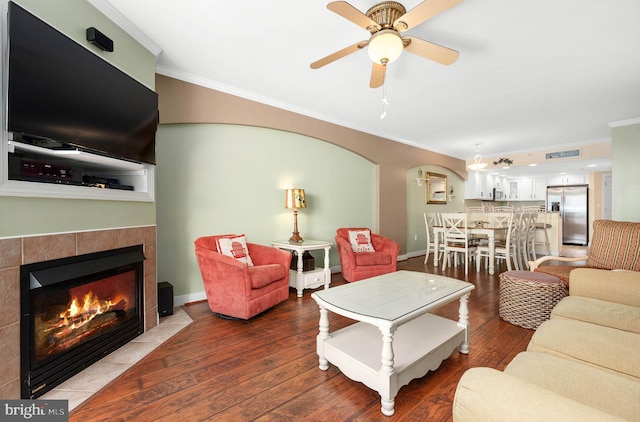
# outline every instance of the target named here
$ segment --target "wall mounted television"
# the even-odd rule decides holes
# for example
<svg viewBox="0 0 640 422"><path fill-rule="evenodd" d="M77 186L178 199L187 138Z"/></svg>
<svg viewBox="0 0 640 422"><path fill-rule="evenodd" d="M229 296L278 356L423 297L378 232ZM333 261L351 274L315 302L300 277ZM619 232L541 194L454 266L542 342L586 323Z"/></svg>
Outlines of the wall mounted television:
<svg viewBox="0 0 640 422"><path fill-rule="evenodd" d="M155 164L155 138L158 122L158 97L156 93L87 49L14 3L10 2L8 15L9 41L7 117L7 130L31 142L52 140L63 144L63 148L78 147L83 150L113 157L151 164Z"/></svg>

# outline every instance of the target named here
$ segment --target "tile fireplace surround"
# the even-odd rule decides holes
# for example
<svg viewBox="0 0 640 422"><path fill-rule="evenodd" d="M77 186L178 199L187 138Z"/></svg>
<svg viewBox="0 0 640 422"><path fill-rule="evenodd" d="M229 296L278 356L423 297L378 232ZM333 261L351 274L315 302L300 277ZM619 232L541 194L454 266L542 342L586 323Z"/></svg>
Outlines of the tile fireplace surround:
<svg viewBox="0 0 640 422"><path fill-rule="evenodd" d="M156 227L152 226L136 227L64 233L0 239L0 336L3 340L3 356L0 362L0 397L4 399L20 399L20 265L86 254L135 245L143 244L145 257L144 266L144 314L145 332L158 324L157 301L156 252Z"/></svg>

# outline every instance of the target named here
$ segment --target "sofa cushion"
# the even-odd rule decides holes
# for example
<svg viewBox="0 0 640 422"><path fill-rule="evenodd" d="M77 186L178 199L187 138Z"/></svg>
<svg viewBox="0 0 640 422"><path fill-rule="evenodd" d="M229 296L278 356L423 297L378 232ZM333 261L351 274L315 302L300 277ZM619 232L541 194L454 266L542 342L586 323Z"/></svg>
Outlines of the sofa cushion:
<svg viewBox="0 0 640 422"><path fill-rule="evenodd" d="M612 422L625 420L607 413L579 403L511 375L492 368L477 367L467 370L460 379L455 393L453 407L453 421L458 422L515 422L566 421Z"/></svg>
<svg viewBox="0 0 640 422"><path fill-rule="evenodd" d="M218 252L224 255L232 257L253 267L253 263L249 254L245 236L246 235L242 234L240 235L222 236L217 238L216 240Z"/></svg>
<svg viewBox="0 0 640 422"><path fill-rule="evenodd" d="M551 318L577 320L626 331L634 332L640 334L640 307L618 304L611 302L592 298L577 296L568 296L560 301L553 309L551 313Z"/></svg>
<svg viewBox="0 0 640 422"><path fill-rule="evenodd" d="M366 229L362 230L349 230L349 238L352 249L355 252L374 252L375 250L371 242L371 235L370 230Z"/></svg>
<svg viewBox="0 0 640 422"><path fill-rule="evenodd" d="M593 298L627 305L640 307L640 272L635 271L617 270L585 269L579 269L571 272L571 282L569 289L570 296L580 296Z"/></svg>
<svg viewBox="0 0 640 422"><path fill-rule="evenodd" d="M284 278L285 274L285 270L281 264L268 264L264 265L253 266L249 268L249 273L251 280L251 285L253 289L259 289L273 282Z"/></svg>
<svg viewBox="0 0 640 422"><path fill-rule="evenodd" d="M580 321L559 319L550 319L539 326L532 338L527 348L528 351L541 352L586 364L624 376L640 382L640 359L635 358L640 347L640 336L634 333L614 329Z"/></svg>
<svg viewBox="0 0 640 422"><path fill-rule="evenodd" d="M615 221L609 220L596 220L593 225L593 233L587 266L594 268L607 269L622 269L636 271L640 271L640 223Z"/></svg>
<svg viewBox="0 0 640 422"><path fill-rule="evenodd" d="M384 265L391 264L392 260L390 254L382 252L360 252L355 254L355 259L356 265L361 266Z"/></svg>
<svg viewBox="0 0 640 422"><path fill-rule="evenodd" d="M635 420L640 413L640 383L613 374L596 368L550 355L536 352L521 352L509 363L504 372L511 375L544 388L565 397L624 419Z"/></svg>

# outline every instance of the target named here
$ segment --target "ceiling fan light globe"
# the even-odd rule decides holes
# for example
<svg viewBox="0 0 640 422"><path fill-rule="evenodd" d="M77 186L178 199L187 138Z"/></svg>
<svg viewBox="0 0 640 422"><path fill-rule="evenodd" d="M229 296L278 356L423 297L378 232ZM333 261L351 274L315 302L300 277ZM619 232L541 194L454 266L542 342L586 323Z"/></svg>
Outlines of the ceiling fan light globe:
<svg viewBox="0 0 640 422"><path fill-rule="evenodd" d="M368 52L369 56L374 63L385 65L394 61L399 57L403 49L403 43L401 37L395 30L389 29L376 32L369 41Z"/></svg>

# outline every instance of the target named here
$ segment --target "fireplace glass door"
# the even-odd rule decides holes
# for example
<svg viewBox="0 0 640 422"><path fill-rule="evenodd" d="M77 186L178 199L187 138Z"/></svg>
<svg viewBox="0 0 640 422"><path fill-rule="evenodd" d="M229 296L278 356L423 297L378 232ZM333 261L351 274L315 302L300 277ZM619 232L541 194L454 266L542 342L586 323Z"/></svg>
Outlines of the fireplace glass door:
<svg viewBox="0 0 640 422"><path fill-rule="evenodd" d="M142 296L144 255L140 246L23 266L21 270L22 295L21 358L23 381L22 398L35 398L57 385L142 333L143 327Z"/></svg>

